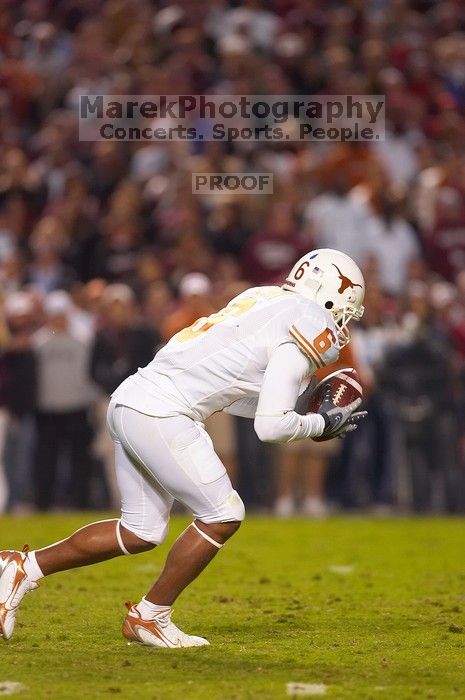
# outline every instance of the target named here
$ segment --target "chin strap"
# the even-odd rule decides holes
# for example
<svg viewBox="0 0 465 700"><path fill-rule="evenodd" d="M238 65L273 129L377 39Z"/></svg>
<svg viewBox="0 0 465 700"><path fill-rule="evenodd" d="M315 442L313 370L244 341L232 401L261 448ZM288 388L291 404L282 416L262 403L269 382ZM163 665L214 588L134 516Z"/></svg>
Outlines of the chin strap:
<svg viewBox="0 0 465 700"><path fill-rule="evenodd" d="M195 522L192 522L191 525L201 536L211 544L217 548L219 549L222 548L223 544L217 542L197 526Z"/></svg>
<svg viewBox="0 0 465 700"><path fill-rule="evenodd" d="M120 548L124 555L131 555L131 552L128 551L124 544L122 537L120 527L121 529L121 521L118 519L116 522L116 536L118 544Z"/></svg>

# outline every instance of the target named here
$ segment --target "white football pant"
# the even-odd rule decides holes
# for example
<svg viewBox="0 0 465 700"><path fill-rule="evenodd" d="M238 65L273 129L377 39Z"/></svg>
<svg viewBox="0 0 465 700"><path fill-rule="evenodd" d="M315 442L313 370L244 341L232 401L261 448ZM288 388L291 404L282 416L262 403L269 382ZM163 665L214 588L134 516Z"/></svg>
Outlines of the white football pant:
<svg viewBox="0 0 465 700"><path fill-rule="evenodd" d="M173 500L177 499L191 511L194 517L206 523L241 521L245 515L244 506L238 494L233 488L224 466L216 454L211 440L202 425L183 415L160 418L147 415L111 401L108 411L108 428L115 444L115 461L117 481L121 494L121 524L146 542L161 543L166 535Z"/></svg>

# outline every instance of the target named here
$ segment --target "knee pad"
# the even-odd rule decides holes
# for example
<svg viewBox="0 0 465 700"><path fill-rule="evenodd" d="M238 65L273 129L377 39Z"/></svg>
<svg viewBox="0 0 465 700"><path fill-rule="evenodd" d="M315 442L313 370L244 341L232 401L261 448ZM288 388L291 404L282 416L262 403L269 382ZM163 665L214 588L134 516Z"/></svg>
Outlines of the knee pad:
<svg viewBox="0 0 465 700"><path fill-rule="evenodd" d="M237 491L233 490L223 502L217 508L215 514L209 517L201 516L196 516L205 523L213 523L237 521L242 522L245 517L245 506Z"/></svg>
<svg viewBox="0 0 465 700"><path fill-rule="evenodd" d="M245 507L243 501L235 489L226 500L226 507L229 515L228 520L233 521L237 521L242 522L245 517Z"/></svg>
<svg viewBox="0 0 465 700"><path fill-rule="evenodd" d="M122 540L120 529L120 525L135 535L142 540L159 546L165 539L168 532L168 523L164 523L159 527L150 531L146 529L127 523L123 516L121 517L116 528L116 532L118 543L124 554L131 554L127 550Z"/></svg>

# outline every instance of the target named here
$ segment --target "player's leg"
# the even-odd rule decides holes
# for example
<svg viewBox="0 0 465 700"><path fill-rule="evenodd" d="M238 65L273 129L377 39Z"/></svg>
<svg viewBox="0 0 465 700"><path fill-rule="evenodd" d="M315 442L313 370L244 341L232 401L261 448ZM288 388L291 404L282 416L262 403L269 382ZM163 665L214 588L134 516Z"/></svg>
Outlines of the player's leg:
<svg viewBox="0 0 465 700"><path fill-rule="evenodd" d="M118 520L108 520L93 523L82 528L63 540L42 549L30 552L26 546L22 552L13 550L0 552L2 567L0 578L0 637L7 639L13 634L17 609L24 595L38 587L38 581L45 576L60 571L92 564L125 554L133 554L146 551L155 547L153 543L144 541L125 529Z"/></svg>
<svg viewBox="0 0 465 700"><path fill-rule="evenodd" d="M117 518L92 523L81 528L65 539L36 551L29 553L29 559L34 558L43 576L62 571L98 563L127 553L134 554L148 551L154 547L153 543L144 541L126 529Z"/></svg>
<svg viewBox="0 0 465 700"><path fill-rule="evenodd" d="M216 540L207 535L208 539L205 539L204 523L196 519L195 526L189 526L180 536L169 551L162 573L149 592L137 605L127 604L128 612L123 627L123 634L127 639L151 646L172 648L177 647L203 646L209 644L206 638L185 634L171 621L172 605L181 592L201 573L217 554L219 549L239 527L241 522L221 523L209 528L209 532L215 534Z"/></svg>
<svg viewBox="0 0 465 700"><path fill-rule="evenodd" d="M194 513L195 520L180 536L169 552L163 571L150 591L138 605L130 607L123 631L128 638L156 646L195 646L207 643L201 638L189 637L176 628L170 620L171 606L177 597L204 569L223 545L237 530L244 515L244 507L238 494L233 490L224 466L214 452L211 440L203 429L186 417L154 419L123 407L117 407L115 414L115 424L127 452L149 471L156 472L156 479Z"/></svg>
<svg viewBox="0 0 465 700"><path fill-rule="evenodd" d="M173 545L169 552L162 572L144 599L156 605L171 606L180 594L192 581L196 579L216 555L224 543L236 532L240 525L240 521L209 523L208 528L204 522L196 519L179 537Z"/></svg>
<svg viewBox="0 0 465 700"><path fill-rule="evenodd" d="M180 536L169 552L163 571L146 597L149 602L170 607L186 586L196 578L216 555L221 547L238 529L244 516L244 507L238 494L233 489L225 468L215 452L210 438L204 429L184 416L168 419L152 419L120 406L116 422L120 423L127 451L150 469L153 445L144 438L148 431L157 444L156 463L157 479L162 482L163 486L194 513L195 520ZM165 450L159 450L162 444Z"/></svg>
<svg viewBox="0 0 465 700"><path fill-rule="evenodd" d="M125 529L117 519L93 523L80 529L64 540L39 550L30 552L26 546L22 552L13 550L0 552L2 567L0 578L0 638L9 639L14 631L16 612L24 595L38 587L37 581L46 576L56 572L100 562L124 554L133 554L149 550L156 546L152 543L144 541Z"/></svg>
<svg viewBox="0 0 465 700"><path fill-rule="evenodd" d="M0 579L0 635L6 639L11 637L14 628L16 611L25 594L37 587L37 581L44 576L60 571L92 564L125 554L134 554L152 549L165 536L169 514L173 499L160 487L154 488L148 484L125 453L120 443L115 442L117 476L122 498L122 520L99 521L83 527L67 538L42 549L31 552L6 551L0 553L2 568Z"/></svg>
<svg viewBox="0 0 465 700"><path fill-rule="evenodd" d="M130 458L119 441L115 441L115 465L117 480L121 495L121 519L96 522L79 529L69 537L57 543L31 553L45 576L55 572L92 564L125 554L134 554L150 550L163 541L167 530L167 524L173 500L171 496L136 464Z"/></svg>

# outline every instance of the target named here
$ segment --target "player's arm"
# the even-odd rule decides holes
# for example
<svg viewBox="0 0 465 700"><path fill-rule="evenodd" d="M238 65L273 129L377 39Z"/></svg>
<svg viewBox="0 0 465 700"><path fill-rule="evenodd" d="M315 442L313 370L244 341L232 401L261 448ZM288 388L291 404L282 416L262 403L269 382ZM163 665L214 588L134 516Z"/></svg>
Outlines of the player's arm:
<svg viewBox="0 0 465 700"><path fill-rule="evenodd" d="M223 409L224 412L233 415L246 418L254 418L256 413L258 402L258 397L248 397L240 399L234 402L228 406Z"/></svg>
<svg viewBox="0 0 465 700"><path fill-rule="evenodd" d="M257 411L259 397L257 396L256 396L239 399L223 409L223 411L229 414L241 417L254 419ZM295 407L296 412L303 415L306 414L310 399L311 394L317 383L316 379L312 377L312 381L304 381L305 390L298 397Z"/></svg>
<svg viewBox="0 0 465 700"><path fill-rule="evenodd" d="M325 426L325 418L318 414L301 415L296 412L295 408L302 382L315 368L310 364L308 359L294 343L290 342L278 346L272 353L266 369L258 401L254 424L255 431L260 439L267 442L290 442L309 437L317 437L323 433Z"/></svg>
<svg viewBox="0 0 465 700"><path fill-rule="evenodd" d="M334 362L339 357L339 347L334 330L328 322L328 318L309 314L303 314L289 327L289 334L293 341L315 369L323 367ZM325 426L322 434L325 439L330 439L337 436L344 437L346 433L356 429L359 422L365 418L366 412L354 413L361 402L361 398L356 400L347 406L341 407L336 404L330 388L328 387L324 400L319 409L317 414L324 418ZM297 413L306 413L313 387L311 386L307 389L308 395L297 403L296 409Z"/></svg>

